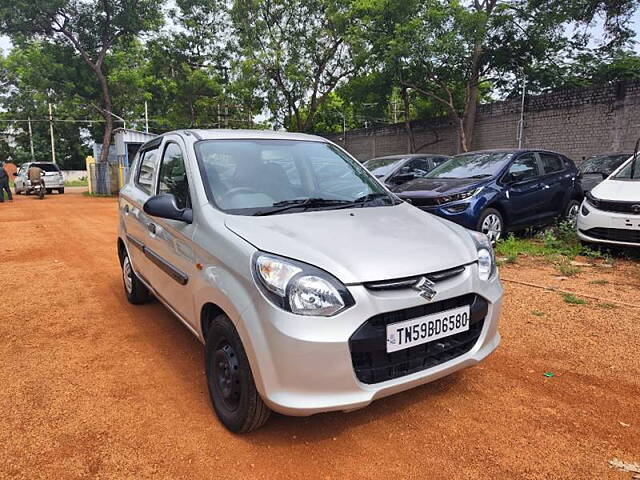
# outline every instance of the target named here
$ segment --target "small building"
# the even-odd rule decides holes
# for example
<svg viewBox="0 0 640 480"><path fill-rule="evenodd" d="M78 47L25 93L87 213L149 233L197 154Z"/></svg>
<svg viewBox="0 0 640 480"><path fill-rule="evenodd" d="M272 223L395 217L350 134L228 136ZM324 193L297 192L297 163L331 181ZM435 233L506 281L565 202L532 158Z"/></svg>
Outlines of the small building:
<svg viewBox="0 0 640 480"><path fill-rule="evenodd" d="M143 144L157 136L156 134L128 129L120 128L114 130L114 140L118 164L128 170L131 162L140 148Z"/></svg>

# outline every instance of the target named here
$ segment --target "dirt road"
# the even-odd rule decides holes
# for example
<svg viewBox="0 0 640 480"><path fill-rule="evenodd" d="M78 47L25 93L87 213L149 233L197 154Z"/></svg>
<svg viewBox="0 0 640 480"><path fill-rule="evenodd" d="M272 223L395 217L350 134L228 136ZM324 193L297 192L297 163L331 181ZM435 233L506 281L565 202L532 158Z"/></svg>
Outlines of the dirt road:
<svg viewBox="0 0 640 480"><path fill-rule="evenodd" d="M21 195L12 203L0 204L0 280L5 309L0 312L0 476L20 478L151 478L354 478L505 479L629 479L632 475L610 469L606 461L615 457L628 462L640 462L640 309L590 299L588 305L569 305L556 293L505 282L506 296L501 328L503 339L499 350L480 366L384 400L357 412L327 414L306 418L273 417L263 429L245 436L230 435L215 419L206 393L201 344L157 302L137 308L125 303L116 253L116 202L112 199L93 199L72 193L49 196L43 201ZM614 268L590 267L570 280L556 280L553 270L530 261L502 269L503 277L582 291L640 306L640 265L619 260Z"/></svg>

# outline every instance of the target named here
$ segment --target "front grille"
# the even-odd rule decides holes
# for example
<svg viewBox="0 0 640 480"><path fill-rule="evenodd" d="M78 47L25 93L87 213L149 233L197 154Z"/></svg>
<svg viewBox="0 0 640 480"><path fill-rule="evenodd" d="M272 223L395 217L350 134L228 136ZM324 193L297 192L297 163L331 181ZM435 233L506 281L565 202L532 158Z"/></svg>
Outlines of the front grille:
<svg viewBox="0 0 640 480"><path fill-rule="evenodd" d="M433 367L458 357L470 351L476 343L482 331L488 310L488 302L483 298L473 293L417 307L376 315L362 324L349 340L349 344L354 371L360 381L367 384L373 384L397 378ZM395 323L459 307L470 304L470 327L467 331L403 350L390 353L386 353L386 326Z"/></svg>
<svg viewBox="0 0 640 480"><path fill-rule="evenodd" d="M410 201L411 204L417 207L433 207L438 206L447 202L441 197L417 197L413 198L407 197Z"/></svg>
<svg viewBox="0 0 640 480"><path fill-rule="evenodd" d="M599 199L594 206L598 209L604 211L614 212L621 213L627 213L639 215L640 213L638 209L640 206L640 202L637 201L633 202L624 202L604 200Z"/></svg>
<svg viewBox="0 0 640 480"><path fill-rule="evenodd" d="M405 288L409 288L418 282L423 276L436 283L452 278L459 275L465 271L466 265L462 265L456 267L426 274L389 280L369 282L364 283L364 285L367 289L374 290L395 290Z"/></svg>
<svg viewBox="0 0 640 480"><path fill-rule="evenodd" d="M639 230L604 228L599 227L586 230L579 230L584 234L590 237L603 240L618 241L632 243L640 243L640 230Z"/></svg>

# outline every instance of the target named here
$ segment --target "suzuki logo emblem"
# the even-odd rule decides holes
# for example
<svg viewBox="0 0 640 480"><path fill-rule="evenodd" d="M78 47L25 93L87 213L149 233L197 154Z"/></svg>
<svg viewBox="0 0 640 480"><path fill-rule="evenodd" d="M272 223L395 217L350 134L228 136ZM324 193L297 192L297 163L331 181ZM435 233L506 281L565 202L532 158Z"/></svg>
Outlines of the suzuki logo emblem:
<svg viewBox="0 0 640 480"><path fill-rule="evenodd" d="M438 292L432 287L435 287L435 283L426 277L422 276L424 277L420 277L412 287L415 290L419 292L422 297L429 301L433 299Z"/></svg>
<svg viewBox="0 0 640 480"><path fill-rule="evenodd" d="M632 212L636 214L640 214L640 204L635 204L637 205L632 205L631 208Z"/></svg>

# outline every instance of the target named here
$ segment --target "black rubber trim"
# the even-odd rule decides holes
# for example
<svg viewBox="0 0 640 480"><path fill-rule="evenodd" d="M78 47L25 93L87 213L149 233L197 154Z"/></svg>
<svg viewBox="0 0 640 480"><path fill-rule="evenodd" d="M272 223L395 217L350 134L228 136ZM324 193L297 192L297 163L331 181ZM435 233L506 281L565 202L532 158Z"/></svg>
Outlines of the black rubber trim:
<svg viewBox="0 0 640 480"><path fill-rule="evenodd" d="M126 237L129 242L135 247L144 252L144 244L129 234L126 234Z"/></svg>
<svg viewBox="0 0 640 480"><path fill-rule="evenodd" d="M188 276L184 273L175 267L153 251L146 247L143 247L143 251L145 255L149 259L162 270L166 273L177 282L182 285L186 285L188 282Z"/></svg>

